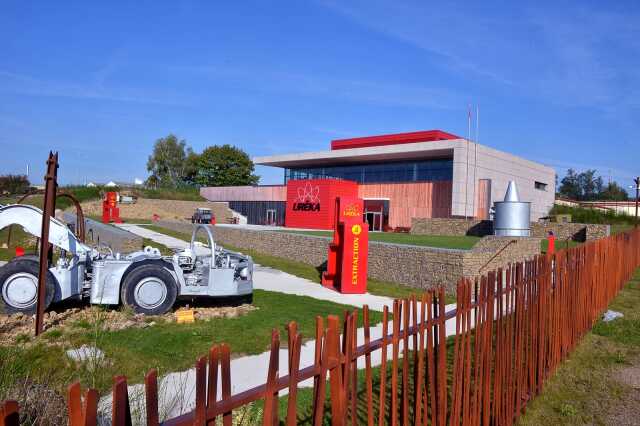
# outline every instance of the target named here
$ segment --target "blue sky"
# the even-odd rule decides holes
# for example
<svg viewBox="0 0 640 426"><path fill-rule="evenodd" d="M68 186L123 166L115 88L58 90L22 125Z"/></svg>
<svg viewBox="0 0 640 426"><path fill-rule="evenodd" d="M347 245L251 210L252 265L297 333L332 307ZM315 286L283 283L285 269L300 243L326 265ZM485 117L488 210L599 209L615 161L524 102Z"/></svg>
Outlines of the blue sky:
<svg viewBox="0 0 640 426"><path fill-rule="evenodd" d="M628 186L640 169L638 163L640 128L640 2L429 2L425 1L157 2L26 2L0 1L0 173L23 173L29 163L33 182L41 179L48 149L60 151L62 183L115 180L126 181L146 177L146 161L155 140L173 131L198 151L211 144L237 144L252 156L328 149L330 139L437 128L464 136L467 132L467 104L480 105L480 143L556 167L562 174L566 168L594 168ZM279 169L257 168L263 183L281 183L283 174Z"/></svg>

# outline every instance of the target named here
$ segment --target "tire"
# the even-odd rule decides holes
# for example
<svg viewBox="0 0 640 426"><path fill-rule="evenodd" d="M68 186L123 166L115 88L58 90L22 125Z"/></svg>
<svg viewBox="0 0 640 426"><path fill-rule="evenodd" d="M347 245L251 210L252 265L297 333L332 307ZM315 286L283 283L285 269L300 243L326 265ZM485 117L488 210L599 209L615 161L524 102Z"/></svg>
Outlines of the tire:
<svg viewBox="0 0 640 426"><path fill-rule="evenodd" d="M5 314L22 313L28 315L32 315L36 313L37 303L37 290L39 271L39 262L29 258L24 259L18 258L8 263L0 269L0 303ZM49 270L47 272L45 282L45 300L44 306L45 310L49 307L54 297L56 288L56 280Z"/></svg>
<svg viewBox="0 0 640 426"><path fill-rule="evenodd" d="M177 287L173 276L160 265L150 264L146 264L136 268L126 276L121 291L122 300L126 304L132 307L135 312L150 315L161 315L167 312L172 308L177 296Z"/></svg>
<svg viewBox="0 0 640 426"><path fill-rule="evenodd" d="M245 304L249 304L249 305L253 304L253 293L250 293L250 294L239 296L238 300L240 305Z"/></svg>

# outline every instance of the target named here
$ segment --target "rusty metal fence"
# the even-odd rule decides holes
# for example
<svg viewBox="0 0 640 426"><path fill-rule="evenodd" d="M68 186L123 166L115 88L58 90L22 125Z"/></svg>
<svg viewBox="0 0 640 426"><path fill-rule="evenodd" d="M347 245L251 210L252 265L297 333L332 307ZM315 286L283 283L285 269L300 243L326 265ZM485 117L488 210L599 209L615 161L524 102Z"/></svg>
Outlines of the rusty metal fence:
<svg viewBox="0 0 640 426"><path fill-rule="evenodd" d="M287 325L288 371L278 372L281 339L277 329L272 332L269 365L264 368L266 380L262 386L231 395L230 348L226 345L216 345L196 363L195 409L190 413L160 422L158 403L158 378L153 369L145 377L145 415L147 425L232 425L232 412L254 402L263 403L262 425L287 424L378 425L510 425L515 423L529 401L542 391L545 382L591 327L640 264L640 231L636 230L592 242L492 272L474 281L462 280L457 284L457 310L445 313L444 293L440 290L428 292L420 297L394 301L392 311L383 311L382 338L372 340L368 308L362 309L364 341L357 340L358 311L346 312L344 317L317 318L315 336L315 359L313 365L300 368L301 337L294 322ZM98 393L90 388L83 396L79 384L75 382L68 390L69 425L93 426L97 424ZM126 377L114 377L111 421L114 426L132 424ZM18 403L7 401L0 408L0 425L18 425ZM299 384L313 378L313 399L308 408L298 405ZM450 318L455 324L455 333L447 338L446 323ZM372 367L372 354L380 355L380 366ZM285 389L289 395L278 397ZM365 368L358 369L359 359Z"/></svg>

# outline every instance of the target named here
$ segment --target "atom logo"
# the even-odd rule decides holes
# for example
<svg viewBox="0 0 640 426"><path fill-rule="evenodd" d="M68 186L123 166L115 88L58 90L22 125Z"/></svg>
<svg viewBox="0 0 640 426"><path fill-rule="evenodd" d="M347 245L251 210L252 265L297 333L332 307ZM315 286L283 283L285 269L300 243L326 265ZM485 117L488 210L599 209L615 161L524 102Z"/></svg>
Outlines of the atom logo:
<svg viewBox="0 0 640 426"><path fill-rule="evenodd" d="M319 186L312 187L308 181L305 186L297 188L297 202L302 203L308 202L313 203L319 203Z"/></svg>

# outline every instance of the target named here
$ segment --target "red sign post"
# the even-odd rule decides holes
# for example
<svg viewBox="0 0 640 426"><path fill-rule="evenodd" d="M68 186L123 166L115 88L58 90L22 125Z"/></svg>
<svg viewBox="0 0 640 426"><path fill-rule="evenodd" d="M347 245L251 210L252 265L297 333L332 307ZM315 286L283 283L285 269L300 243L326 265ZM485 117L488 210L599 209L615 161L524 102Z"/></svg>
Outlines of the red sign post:
<svg viewBox="0 0 640 426"><path fill-rule="evenodd" d="M328 287L345 294L361 294L366 293L367 287L368 224L363 219L363 199L348 197L337 197L335 203L336 207L334 234L334 238L329 248L327 268L322 277L322 285Z"/></svg>

